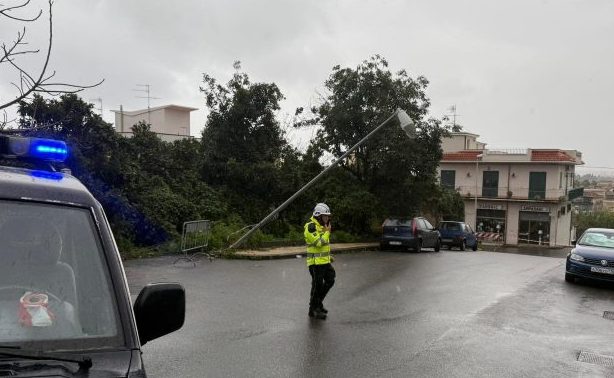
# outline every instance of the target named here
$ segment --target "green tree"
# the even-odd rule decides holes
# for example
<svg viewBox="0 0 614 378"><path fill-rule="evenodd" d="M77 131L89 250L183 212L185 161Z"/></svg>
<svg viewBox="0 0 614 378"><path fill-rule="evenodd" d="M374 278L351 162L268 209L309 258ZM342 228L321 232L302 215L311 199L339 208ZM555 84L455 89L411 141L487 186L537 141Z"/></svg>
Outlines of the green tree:
<svg viewBox="0 0 614 378"><path fill-rule="evenodd" d="M434 215L438 222L442 220L460 221L464 221L464 203L460 194L454 190L437 187L436 192L437 193L434 197L437 201L433 203Z"/></svg>
<svg viewBox="0 0 614 378"><path fill-rule="evenodd" d="M160 140L147 123L141 122L132 127L133 135L130 139L119 136L110 124L104 122L100 116L93 112L93 105L86 103L73 93L55 99L47 100L35 94L32 102L21 102L19 126L22 134L43 137L47 137L65 140L69 146L70 154L66 164L103 205L119 242L127 249L133 244L144 246L157 244L179 235L183 222L198 219L219 219L226 212L226 205L219 195L201 179L202 159L202 146L198 141L186 140L169 143Z"/></svg>
<svg viewBox="0 0 614 378"><path fill-rule="evenodd" d="M299 127L306 124L317 124L321 125L314 144L324 154L331 154L337 158L371 131L398 108L404 109L417 124L419 129L415 140L409 140L399 128L389 127L383 129L345 161L340 164L348 172L379 200L379 217L387 214L408 215L425 209L425 205L431 207L436 195L436 170L442 155L440 140L449 130L438 120L426 118L430 103L424 92L429 82L423 77L411 78L404 69L394 74L389 70L387 60L377 55L353 68L343 68L335 66L325 85L329 93L321 105L310 109L316 117L297 123ZM298 116L304 109L297 109Z"/></svg>
<svg viewBox="0 0 614 378"><path fill-rule="evenodd" d="M275 114L284 95L274 83L252 83L247 74L239 72L241 66L237 61L234 66L237 71L226 85L221 85L212 77L205 74L203 80L204 85L200 89L205 95L207 107L210 111L205 128L202 133L203 161L203 177L207 183L222 189L233 210L241 215L247 221L256 221L277 204L281 194L278 172L289 149Z"/></svg>
<svg viewBox="0 0 614 378"><path fill-rule="evenodd" d="M124 175L124 165L116 163L120 153L123 139L116 134L112 127L93 111L93 105L87 103L74 94L66 94L57 99L47 99L35 94L31 102L21 101L19 109L19 131L24 135L54 138L66 141L70 152L66 165L72 172L92 193L103 205L116 235L120 241L135 242L139 244L154 244L166 240L166 232L158 225L145 216L128 199L121 179Z"/></svg>
<svg viewBox="0 0 614 378"><path fill-rule="evenodd" d="M590 214L579 214L575 215L576 218L575 223L577 227L576 234L578 239L584 231L589 228L614 228L614 213L604 211Z"/></svg>

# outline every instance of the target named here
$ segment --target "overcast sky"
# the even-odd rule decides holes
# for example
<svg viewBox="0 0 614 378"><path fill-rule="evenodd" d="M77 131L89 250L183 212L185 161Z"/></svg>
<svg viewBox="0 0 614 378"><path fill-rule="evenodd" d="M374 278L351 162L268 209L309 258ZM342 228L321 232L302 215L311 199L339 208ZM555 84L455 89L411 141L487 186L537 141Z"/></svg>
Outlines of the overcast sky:
<svg viewBox="0 0 614 378"><path fill-rule="evenodd" d="M81 94L85 100L102 98L105 120L113 122L112 110L123 104L125 111L146 108L147 100L139 98L136 84L151 84L152 106L172 103L200 108L192 116L192 135L199 135L206 118L205 103L198 89L205 71L225 83L232 76L232 62L238 59L253 81L275 82L286 96L279 120L285 119L296 107L314 104L333 65L354 66L375 53L385 56L394 71L404 68L413 76L424 75L430 82L427 93L432 102L431 117L442 117L451 105L456 105L460 123L466 131L477 133L490 147L547 148L564 148L581 150L588 167L614 167L612 115L614 111L614 1L610 0L406 1L311 1L269 0L248 1L56 0L54 7L54 44L51 67L58 71L58 78L75 83L89 83L105 78L104 85ZM37 25L30 25L28 30L31 46L44 48L45 20L41 18ZM2 19L0 26L0 41L11 41L18 25ZM294 145L305 147L312 132L290 134ZM0 76L0 100L14 95L4 76ZM46 1L34 0L32 6L45 7ZM2 4L15 4L13 0L4 0Z"/></svg>

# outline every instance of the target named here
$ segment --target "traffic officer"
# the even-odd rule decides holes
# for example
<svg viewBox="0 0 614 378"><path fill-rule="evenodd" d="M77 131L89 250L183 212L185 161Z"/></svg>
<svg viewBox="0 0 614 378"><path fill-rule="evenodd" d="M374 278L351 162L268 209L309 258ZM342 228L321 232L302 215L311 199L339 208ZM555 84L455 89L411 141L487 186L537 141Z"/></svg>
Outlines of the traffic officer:
<svg viewBox="0 0 614 378"><path fill-rule="evenodd" d="M326 319L328 311L323 307L323 300L331 288L334 284L335 276L335 271L331 264L332 260L330 253L331 213L330 209L325 203L319 203L315 206L311 219L304 225L304 234L307 247L307 263L312 280L311 290L308 316L320 319Z"/></svg>

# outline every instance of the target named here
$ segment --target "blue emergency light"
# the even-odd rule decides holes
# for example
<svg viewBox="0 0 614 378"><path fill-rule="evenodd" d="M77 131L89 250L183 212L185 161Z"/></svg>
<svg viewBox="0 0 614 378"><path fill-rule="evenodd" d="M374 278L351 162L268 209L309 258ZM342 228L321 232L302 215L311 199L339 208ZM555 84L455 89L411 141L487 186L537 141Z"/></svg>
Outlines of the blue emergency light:
<svg viewBox="0 0 614 378"><path fill-rule="evenodd" d="M12 136L0 136L0 155L11 158L18 158L38 160L53 162L64 162L68 156L68 149L65 142L51 139L36 138Z"/></svg>

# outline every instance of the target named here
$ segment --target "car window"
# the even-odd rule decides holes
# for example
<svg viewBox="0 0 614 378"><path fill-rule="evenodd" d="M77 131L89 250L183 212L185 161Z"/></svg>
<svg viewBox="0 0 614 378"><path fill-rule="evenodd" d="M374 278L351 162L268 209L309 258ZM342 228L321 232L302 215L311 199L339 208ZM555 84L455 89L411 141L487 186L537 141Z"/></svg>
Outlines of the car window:
<svg viewBox="0 0 614 378"><path fill-rule="evenodd" d="M120 346L123 339L113 293L101 245L92 214L89 210L75 207L8 201L0 201L0 255L3 262L0 266L0 344L14 343L19 344L28 344L30 348L53 349L52 344L59 349L77 349Z"/></svg>
<svg viewBox="0 0 614 378"><path fill-rule="evenodd" d="M594 246L608 248L614 248L614 233L604 232L598 231L600 232L589 232L584 233L580 239L577 244L590 246Z"/></svg>
<svg viewBox="0 0 614 378"><path fill-rule="evenodd" d="M424 219L424 222L427 229L432 229L434 228L430 222L427 221L429 220Z"/></svg>
<svg viewBox="0 0 614 378"><path fill-rule="evenodd" d="M417 228L423 230L427 229L426 228L426 225L424 219L420 218L418 218L416 219L417 223Z"/></svg>
<svg viewBox="0 0 614 378"><path fill-rule="evenodd" d="M473 233L473 232L472 228L468 225L466 223L465 227L465 231L469 233Z"/></svg>
<svg viewBox="0 0 614 378"><path fill-rule="evenodd" d="M441 222L440 228L441 230L454 231L461 231L462 229L460 224L455 222L443 222L442 224Z"/></svg>
<svg viewBox="0 0 614 378"><path fill-rule="evenodd" d="M384 227L389 226L404 226L411 227L412 223L412 219L402 219L390 218L385 220L383 225Z"/></svg>

